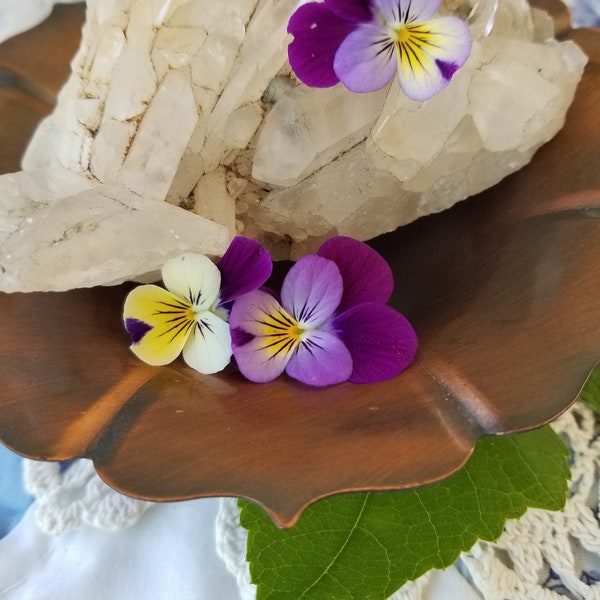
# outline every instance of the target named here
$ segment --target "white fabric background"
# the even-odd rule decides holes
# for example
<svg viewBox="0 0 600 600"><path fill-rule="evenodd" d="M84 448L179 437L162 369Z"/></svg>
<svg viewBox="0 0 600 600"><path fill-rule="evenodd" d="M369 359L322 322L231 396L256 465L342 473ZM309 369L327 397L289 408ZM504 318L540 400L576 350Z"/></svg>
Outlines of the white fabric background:
<svg viewBox="0 0 600 600"><path fill-rule="evenodd" d="M220 600L240 600L236 582L215 551L215 521L219 502L216 498L175 503L157 504L148 509L141 520L127 530L112 532L87 526L58 536L50 536L41 531L35 520L35 504L28 510L23 519L0 543L0 599L5 600Z"/></svg>
<svg viewBox="0 0 600 600"><path fill-rule="evenodd" d="M138 523L123 531L112 532L87 526L56 536L44 534L38 526L34 514L36 506L32 505L16 528L0 541L0 599L9 600L243 600L235 579L216 552L215 526L219 499L203 499L176 503L157 504L148 509ZM481 600L455 568L451 567L445 572L436 572L424 585L424 598L432 600Z"/></svg>

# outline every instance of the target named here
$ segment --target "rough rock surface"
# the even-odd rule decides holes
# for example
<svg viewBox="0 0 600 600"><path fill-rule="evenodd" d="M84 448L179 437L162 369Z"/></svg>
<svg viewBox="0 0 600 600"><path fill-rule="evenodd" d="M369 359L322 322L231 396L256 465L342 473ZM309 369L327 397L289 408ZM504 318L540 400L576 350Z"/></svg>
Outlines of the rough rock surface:
<svg viewBox="0 0 600 600"><path fill-rule="evenodd" d="M89 0L82 44L72 64L73 74L61 92L55 112L41 124L25 155L22 173L0 177L0 289L7 291L54 290L151 277L166 259L185 250L221 255L235 232L258 238L270 248L275 258L296 257L315 248L324 238L344 233L365 240L430 213L440 211L488 187L529 162L534 152L560 130L587 58L574 43L554 41L550 18L521 0L470 2L465 0L448 1L444 9L467 16L475 38L472 55L446 89L425 104L404 98L395 81L382 91L357 96L338 86L323 90L300 86L287 65L287 22L296 5L296 0Z"/></svg>

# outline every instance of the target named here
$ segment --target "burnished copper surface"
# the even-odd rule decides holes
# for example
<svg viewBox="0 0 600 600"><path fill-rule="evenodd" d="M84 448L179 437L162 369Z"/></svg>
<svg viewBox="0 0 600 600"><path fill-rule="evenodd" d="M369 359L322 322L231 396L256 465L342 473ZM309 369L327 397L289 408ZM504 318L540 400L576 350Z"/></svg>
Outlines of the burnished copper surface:
<svg viewBox="0 0 600 600"><path fill-rule="evenodd" d="M346 384L323 389L309 388L285 378L263 385L251 384L232 371L215 376L201 376L178 362L163 369L142 365L130 353L119 315L127 286L57 293L0 295L0 440L27 456L54 460L85 456L93 458L101 476L118 489L143 498L166 500L219 495L245 496L263 504L280 525L292 525L306 505L330 493L371 489L398 489L421 485L446 477L464 464L480 435L515 432L548 423L571 404L600 355L600 141L600 31L568 32L590 54L591 60L563 131L537 153L531 164L491 189L443 213L426 218L373 241L373 245L391 262L397 281L392 303L412 321L421 341L416 363L395 380L371 385Z"/></svg>

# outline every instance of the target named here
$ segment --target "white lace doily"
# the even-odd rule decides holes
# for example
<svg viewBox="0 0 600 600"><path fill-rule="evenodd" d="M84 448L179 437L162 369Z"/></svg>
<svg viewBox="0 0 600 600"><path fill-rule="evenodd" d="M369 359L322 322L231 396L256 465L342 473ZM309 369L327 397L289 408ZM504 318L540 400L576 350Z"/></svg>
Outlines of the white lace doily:
<svg viewBox="0 0 600 600"><path fill-rule="evenodd" d="M563 513L531 509L521 519L508 521L502 536L495 544L480 542L461 556L459 567L486 600L531 600L600 599L600 525L597 517L599 506L598 492L599 488L600 442L595 412L579 402L552 425L572 450L571 463L572 480L569 498Z"/></svg>
<svg viewBox="0 0 600 600"><path fill-rule="evenodd" d="M599 508L598 493L599 489L600 441L595 413L585 405L579 403L553 423L553 427L561 436L572 451L571 463L572 479L570 495L563 513L531 509L520 519L507 522L503 534L496 543L479 542L468 552L463 553L457 563L457 567L479 596L486 600L600 600L600 526L597 516ZM246 549L246 535L239 525L239 512L236 499L222 499L217 522L217 550L229 569L236 577L244 600L254 600L256 588L251 584L248 566L245 559ZM408 583L395 593L390 600L427 600L427 585L434 572L429 572L414 582Z"/></svg>
<svg viewBox="0 0 600 600"><path fill-rule="evenodd" d="M26 491L36 498L35 515L41 530L51 534L60 534L86 525L109 530L120 530L133 525L152 504L122 495L105 484L97 475L91 461L83 459L71 462L64 471L59 463L35 461L24 459L24 484Z"/></svg>

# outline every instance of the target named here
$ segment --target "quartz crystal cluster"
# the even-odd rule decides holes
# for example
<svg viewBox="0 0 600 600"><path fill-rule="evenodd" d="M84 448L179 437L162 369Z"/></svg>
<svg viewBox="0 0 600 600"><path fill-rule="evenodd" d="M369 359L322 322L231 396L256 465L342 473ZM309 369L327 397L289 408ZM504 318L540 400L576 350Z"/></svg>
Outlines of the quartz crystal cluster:
<svg viewBox="0 0 600 600"><path fill-rule="evenodd" d="M341 86L315 90L298 83L287 63L287 22L298 4L297 0L88 0L82 44L72 64L72 75L61 92L55 111L41 124L24 157L22 172L0 177L0 289L7 291L57 290L155 277L164 260L187 251L221 256L236 232L259 240L277 258L298 257L317 248L323 240L338 234L366 240L427 214L440 211L492 185L529 161L535 151L561 128L587 58L574 43L554 40L550 17L522 0L448 0L441 10L467 19L475 39L470 57L445 90L424 103L408 100L395 82L377 92L355 95Z"/></svg>

